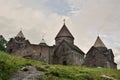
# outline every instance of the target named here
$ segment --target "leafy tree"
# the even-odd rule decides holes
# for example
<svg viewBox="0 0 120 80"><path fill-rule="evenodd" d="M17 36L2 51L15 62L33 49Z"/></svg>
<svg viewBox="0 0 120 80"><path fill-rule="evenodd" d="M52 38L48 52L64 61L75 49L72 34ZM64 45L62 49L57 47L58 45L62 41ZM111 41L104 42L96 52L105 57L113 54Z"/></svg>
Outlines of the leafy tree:
<svg viewBox="0 0 120 80"><path fill-rule="evenodd" d="M6 50L6 46L7 42L3 36L1 34L0 37L0 49L1 51L5 51Z"/></svg>

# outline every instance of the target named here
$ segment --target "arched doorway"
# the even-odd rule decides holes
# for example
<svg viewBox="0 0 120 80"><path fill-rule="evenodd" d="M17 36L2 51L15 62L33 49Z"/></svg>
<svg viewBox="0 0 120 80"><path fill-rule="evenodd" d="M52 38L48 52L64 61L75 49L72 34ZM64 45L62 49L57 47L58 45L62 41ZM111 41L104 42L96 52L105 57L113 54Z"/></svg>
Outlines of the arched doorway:
<svg viewBox="0 0 120 80"><path fill-rule="evenodd" d="M13 49L9 49L9 53L12 53L13 51Z"/></svg>
<svg viewBox="0 0 120 80"><path fill-rule="evenodd" d="M62 63L63 65L67 65L67 59L65 58L63 58L63 62Z"/></svg>
<svg viewBox="0 0 120 80"><path fill-rule="evenodd" d="M63 65L67 65L67 61L63 61Z"/></svg>

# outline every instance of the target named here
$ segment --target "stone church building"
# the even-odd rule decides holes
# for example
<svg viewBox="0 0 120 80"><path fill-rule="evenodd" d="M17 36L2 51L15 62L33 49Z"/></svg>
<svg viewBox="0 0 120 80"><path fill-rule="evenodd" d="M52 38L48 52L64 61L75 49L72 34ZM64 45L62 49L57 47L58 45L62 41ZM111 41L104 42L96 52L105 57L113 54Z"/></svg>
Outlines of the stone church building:
<svg viewBox="0 0 120 80"><path fill-rule="evenodd" d="M114 55L112 49L107 49L107 48L103 42L98 35L96 42L95 43L91 48L86 55L84 62L84 64L82 65L89 67L98 67L113 68L117 68L117 64L114 62Z"/></svg>
<svg viewBox="0 0 120 80"><path fill-rule="evenodd" d="M49 63L50 64L55 64L70 65L74 65L92 67L100 67L117 68L117 64L115 63L114 62L114 55L111 49L107 49L99 37L98 38L94 46L90 49L86 55L86 56L84 59L85 53L83 51L74 44L74 38L73 36L68 29L65 23L64 23L61 29L55 38L55 45L51 46L50 46L46 44L44 39L39 43L41 44L31 44L25 37L22 31L19 32L15 37L10 39L7 45L7 52L12 55L21 56L25 58L37 60Z"/></svg>

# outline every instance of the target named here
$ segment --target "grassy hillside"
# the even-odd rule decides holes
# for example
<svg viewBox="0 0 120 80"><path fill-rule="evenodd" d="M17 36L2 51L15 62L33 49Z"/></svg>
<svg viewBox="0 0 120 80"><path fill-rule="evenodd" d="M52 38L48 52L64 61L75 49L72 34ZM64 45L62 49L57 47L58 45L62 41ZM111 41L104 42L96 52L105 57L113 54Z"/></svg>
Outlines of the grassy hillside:
<svg viewBox="0 0 120 80"><path fill-rule="evenodd" d="M0 80L2 79L3 80L8 80L8 79L12 73L16 71L22 67L23 66L28 64L35 65L35 66L41 64L42 64L42 63L38 61L30 60L15 56L12 56L3 52L0 52Z"/></svg>
<svg viewBox="0 0 120 80"><path fill-rule="evenodd" d="M107 69L101 68L87 68L81 67L69 66L55 65L51 65L43 63L38 61L30 60L19 57L9 55L3 52L0 52L0 80L2 79L3 80L8 80L8 79L12 73L13 73L19 69L23 66L29 64L30 64L36 67L37 70L42 71L44 72L46 76L42 78L37 79L40 80L106 80L101 78L101 75L104 75L112 77L118 80L120 80L120 71L118 70Z"/></svg>

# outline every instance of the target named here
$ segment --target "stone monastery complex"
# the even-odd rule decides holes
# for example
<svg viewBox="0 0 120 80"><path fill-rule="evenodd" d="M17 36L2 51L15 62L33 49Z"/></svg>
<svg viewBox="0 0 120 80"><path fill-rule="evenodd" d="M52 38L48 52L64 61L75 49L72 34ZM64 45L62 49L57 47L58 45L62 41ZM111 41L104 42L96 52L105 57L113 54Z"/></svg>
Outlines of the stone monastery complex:
<svg viewBox="0 0 120 80"><path fill-rule="evenodd" d="M56 37L55 38L55 45L51 46L47 45L44 40L43 38L41 42L41 43L37 45L35 44L31 44L25 37L22 31L21 31L14 37L10 39L7 45L7 52L12 55L14 55L21 56L25 58L37 60L45 62L51 64L71 65L79 66L94 67L114 68L117 68L117 64L114 61L114 55L111 49L108 49L102 41L99 36L97 38L95 43L86 54L83 51L74 44L74 37L68 29L65 23L64 23L61 29L58 33ZM86 55L86 58L85 56Z"/></svg>

